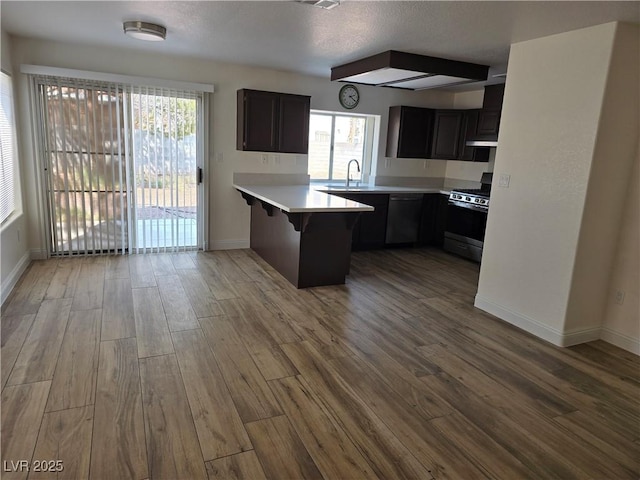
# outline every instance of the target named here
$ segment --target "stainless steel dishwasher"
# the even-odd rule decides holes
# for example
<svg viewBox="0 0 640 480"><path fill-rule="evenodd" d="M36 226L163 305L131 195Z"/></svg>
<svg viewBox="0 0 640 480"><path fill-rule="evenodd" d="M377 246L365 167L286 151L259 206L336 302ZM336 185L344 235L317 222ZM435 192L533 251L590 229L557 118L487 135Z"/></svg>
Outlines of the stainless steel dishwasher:
<svg viewBox="0 0 640 480"><path fill-rule="evenodd" d="M418 194L411 193L407 194L390 194L387 220L386 239L386 245L397 244L414 243L418 241L419 230L423 199L423 194Z"/></svg>

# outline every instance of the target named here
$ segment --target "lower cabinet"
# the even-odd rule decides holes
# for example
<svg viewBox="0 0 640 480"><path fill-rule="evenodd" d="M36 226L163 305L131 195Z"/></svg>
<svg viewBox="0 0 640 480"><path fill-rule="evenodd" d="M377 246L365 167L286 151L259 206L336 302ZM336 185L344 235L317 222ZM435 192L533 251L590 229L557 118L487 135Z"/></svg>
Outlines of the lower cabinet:
<svg viewBox="0 0 640 480"><path fill-rule="evenodd" d="M389 198L389 194L355 193L332 193L332 194L374 207L375 212L369 212L361 213L354 227L352 235L352 250L362 250L379 248L383 248L385 244L387 219Z"/></svg>
<svg viewBox="0 0 640 480"><path fill-rule="evenodd" d="M374 193L337 193L333 192L330 194L375 207L375 211L360 214L352 233L352 251L384 248L386 241L386 229L390 195ZM444 242L444 234L445 230L448 199L448 195L436 193L423 194L423 199L419 235L417 245L427 245L442 246Z"/></svg>
<svg viewBox="0 0 640 480"><path fill-rule="evenodd" d="M443 246L444 241L444 233L446 225L446 218L448 199L448 194L425 194L423 200L423 205L421 223L419 245L425 245Z"/></svg>

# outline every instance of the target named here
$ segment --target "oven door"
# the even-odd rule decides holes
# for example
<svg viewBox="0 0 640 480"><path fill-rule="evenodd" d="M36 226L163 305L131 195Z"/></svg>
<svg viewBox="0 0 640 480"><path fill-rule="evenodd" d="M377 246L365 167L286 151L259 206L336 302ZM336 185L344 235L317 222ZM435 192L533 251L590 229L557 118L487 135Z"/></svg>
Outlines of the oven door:
<svg viewBox="0 0 640 480"><path fill-rule="evenodd" d="M472 239L482 244L485 234L487 218L487 211L460 206L450 202L447 207L446 232L451 233L457 236L464 237L468 239Z"/></svg>
<svg viewBox="0 0 640 480"><path fill-rule="evenodd" d="M444 250L449 251L479 262L481 258L487 218L487 210L466 206L462 206L455 202L450 201L447 207L447 216L445 234Z"/></svg>

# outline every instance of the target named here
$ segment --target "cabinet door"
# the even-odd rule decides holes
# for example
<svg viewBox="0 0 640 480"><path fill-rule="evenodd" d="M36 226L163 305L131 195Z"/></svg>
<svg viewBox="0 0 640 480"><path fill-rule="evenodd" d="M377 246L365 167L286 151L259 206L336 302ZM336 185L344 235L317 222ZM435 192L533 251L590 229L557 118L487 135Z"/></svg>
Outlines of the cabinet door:
<svg viewBox="0 0 640 480"><path fill-rule="evenodd" d="M435 209L435 218L434 229L433 244L437 246L442 246L444 243L444 235L446 228L447 221L448 201L449 196L444 194L438 194Z"/></svg>
<svg viewBox="0 0 640 480"><path fill-rule="evenodd" d="M389 195L373 193L374 194L342 193L331 193L337 196L375 207L375 212L362 212L359 216L352 234L352 250L358 250L380 248L384 247L385 242Z"/></svg>
<svg viewBox="0 0 640 480"><path fill-rule="evenodd" d="M419 245L430 245L435 243L435 234L436 222L438 194L426 194L423 196L423 200L419 238Z"/></svg>
<svg viewBox="0 0 640 480"><path fill-rule="evenodd" d="M308 154L309 127L310 107L310 97L295 95L282 94L280 98L279 123L279 140L278 151L286 153L297 153Z"/></svg>
<svg viewBox="0 0 640 480"><path fill-rule="evenodd" d="M466 146L466 142L472 139L477 135L477 131L480 109L473 109L471 110L465 110L464 113L461 133L460 138L460 143L458 155L459 160L469 161L486 162L489 158L489 147L470 147Z"/></svg>
<svg viewBox="0 0 640 480"><path fill-rule="evenodd" d="M497 136L499 129L500 118L501 114L500 110L482 110L479 115L477 130L477 136L488 135L493 137Z"/></svg>
<svg viewBox="0 0 640 480"><path fill-rule="evenodd" d="M390 107L389 114L389 121L387 135L387 143L386 156L398 158L429 158L431 150L431 139L433 128L433 110L427 108L400 106Z"/></svg>
<svg viewBox="0 0 640 480"><path fill-rule="evenodd" d="M483 110L496 110L500 111L502 108L504 92L505 88L505 84L499 84L493 85L485 86L484 90L483 105Z"/></svg>
<svg viewBox="0 0 640 480"><path fill-rule="evenodd" d="M358 196L361 198L353 200L372 206L376 209L373 213L362 213L360 216L360 221L359 242L356 249L365 249L382 248L385 243L389 196L385 194L366 194Z"/></svg>
<svg viewBox="0 0 640 480"><path fill-rule="evenodd" d="M434 130L433 139L432 158L437 159L457 159L458 155L463 116L463 111L459 110L436 110L434 120Z"/></svg>
<svg viewBox="0 0 640 480"><path fill-rule="evenodd" d="M242 119L242 126L239 118L238 127L242 128L242 132L238 132L238 136L242 135L242 141L241 150L252 151L261 151L270 152L277 151L278 141L278 122L279 96L277 93L249 90L238 91L243 92ZM240 116L240 104L237 112Z"/></svg>

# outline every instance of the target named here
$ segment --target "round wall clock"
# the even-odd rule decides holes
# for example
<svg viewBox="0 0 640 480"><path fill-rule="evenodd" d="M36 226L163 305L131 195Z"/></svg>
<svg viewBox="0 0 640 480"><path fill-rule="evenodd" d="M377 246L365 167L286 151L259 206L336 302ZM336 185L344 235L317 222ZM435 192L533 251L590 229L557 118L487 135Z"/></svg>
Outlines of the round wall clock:
<svg viewBox="0 0 640 480"><path fill-rule="evenodd" d="M347 109L351 109L355 108L358 104L360 98L358 89L354 85L348 84L343 86L340 90L339 95L339 101L343 108Z"/></svg>

